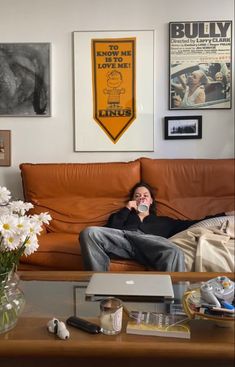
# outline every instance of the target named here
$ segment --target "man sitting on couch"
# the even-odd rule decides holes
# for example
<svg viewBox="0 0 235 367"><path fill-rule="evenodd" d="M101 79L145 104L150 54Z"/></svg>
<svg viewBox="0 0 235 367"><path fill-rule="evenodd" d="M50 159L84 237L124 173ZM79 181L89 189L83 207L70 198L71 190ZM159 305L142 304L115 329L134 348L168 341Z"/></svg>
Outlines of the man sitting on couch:
<svg viewBox="0 0 235 367"><path fill-rule="evenodd" d="M165 217L156 216L156 204L152 188L147 184L143 182L139 182L131 190L129 200L125 207L110 216L107 223L104 227L88 227L80 233L80 243L82 256L85 270L97 271L108 271L110 260L119 258L136 260L138 262L148 267L158 271L180 272L185 271L184 254L179 248L167 239L173 235L186 229L193 224L199 222L199 220L182 220Z"/></svg>

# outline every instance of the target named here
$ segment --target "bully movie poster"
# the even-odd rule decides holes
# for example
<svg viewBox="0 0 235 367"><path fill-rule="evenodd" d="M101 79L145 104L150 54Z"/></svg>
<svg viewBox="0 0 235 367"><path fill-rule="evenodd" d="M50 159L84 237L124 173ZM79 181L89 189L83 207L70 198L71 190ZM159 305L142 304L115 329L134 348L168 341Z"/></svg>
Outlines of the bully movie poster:
<svg viewBox="0 0 235 367"><path fill-rule="evenodd" d="M216 21L194 22L170 22L169 27L170 69L170 87L169 106L171 110L196 109L231 109L231 95L231 79L232 35L232 21Z"/></svg>

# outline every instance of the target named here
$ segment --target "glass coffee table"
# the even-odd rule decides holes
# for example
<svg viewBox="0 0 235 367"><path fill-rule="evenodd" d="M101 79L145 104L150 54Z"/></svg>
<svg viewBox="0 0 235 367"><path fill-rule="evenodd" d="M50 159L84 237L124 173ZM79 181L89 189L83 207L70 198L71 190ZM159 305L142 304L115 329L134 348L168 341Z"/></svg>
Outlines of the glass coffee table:
<svg viewBox="0 0 235 367"><path fill-rule="evenodd" d="M20 286L26 297L26 306L15 328L4 334L0 334L0 365L23 367L32 366L72 366L103 366L107 364L113 367L121 365L131 367L141 366L145 363L150 367L159 363L163 366L177 365L194 367L208 366L208 363L213 363L213 367L218 366L228 367L234 365L234 327L217 327L213 321L201 320L190 320L191 339L183 339L175 338L126 334L126 325L129 317L124 312L123 328L120 334L113 336L109 336L101 334L93 335L69 326L70 340L62 340L47 331L47 322L54 317L64 321L70 316L76 315L99 324L99 302L85 301L85 290L92 273L85 272L23 271L19 273L21 279ZM171 311L174 307L180 307L180 303L183 292L189 284L204 282L219 275L227 275L230 279L234 279L234 274L208 273L170 273L173 281L175 296L174 304L156 302L154 310L158 312L164 312ZM153 303L126 304L129 311L135 306L144 311L150 307L152 311Z"/></svg>

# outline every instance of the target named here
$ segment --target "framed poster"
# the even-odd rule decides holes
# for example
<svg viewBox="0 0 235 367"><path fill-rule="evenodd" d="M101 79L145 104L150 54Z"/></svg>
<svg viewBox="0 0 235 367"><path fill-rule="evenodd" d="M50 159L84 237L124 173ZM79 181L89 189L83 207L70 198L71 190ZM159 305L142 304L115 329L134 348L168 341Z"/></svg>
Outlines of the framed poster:
<svg viewBox="0 0 235 367"><path fill-rule="evenodd" d="M0 116L24 116L22 117L33 116L50 116L51 105L50 98L50 43L0 43Z"/></svg>
<svg viewBox="0 0 235 367"><path fill-rule="evenodd" d="M0 166L10 166L11 164L11 131L9 130L0 130Z"/></svg>
<svg viewBox="0 0 235 367"><path fill-rule="evenodd" d="M165 139L201 139L202 137L202 116L172 116L170 117L165 117L165 124L164 129L165 135Z"/></svg>
<svg viewBox="0 0 235 367"><path fill-rule="evenodd" d="M231 77L232 69L232 21L190 21L185 22L173 22L169 23L169 59L170 73L169 82L169 107L171 110L198 109L231 109L232 93Z"/></svg>
<svg viewBox="0 0 235 367"><path fill-rule="evenodd" d="M153 99L154 89L154 30L138 30L136 31L73 31L74 53L74 85L75 151L154 151L154 103Z"/></svg>

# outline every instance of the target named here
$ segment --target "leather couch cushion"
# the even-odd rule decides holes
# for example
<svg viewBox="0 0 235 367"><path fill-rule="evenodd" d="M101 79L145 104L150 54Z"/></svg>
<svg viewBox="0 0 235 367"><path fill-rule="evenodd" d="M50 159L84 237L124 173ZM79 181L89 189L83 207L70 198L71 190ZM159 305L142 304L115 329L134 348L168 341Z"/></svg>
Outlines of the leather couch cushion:
<svg viewBox="0 0 235 367"><path fill-rule="evenodd" d="M234 164L232 159L222 159L218 160L208 159L155 159L141 158L141 165L142 179L152 186L156 191L158 215L164 215L180 219L199 219L209 215L213 215L234 209Z"/></svg>
<svg viewBox="0 0 235 367"><path fill-rule="evenodd" d="M140 162L137 160L132 162L92 163L62 164L21 164L20 167L22 176L25 199L35 204L33 212L39 213L43 211L49 211L53 219L47 228L48 232L64 232L77 234L84 228L91 225L104 225L111 213L122 207L127 200L129 192L136 182L140 181Z"/></svg>
<svg viewBox="0 0 235 367"><path fill-rule="evenodd" d="M82 260L80 252L80 247L78 244L78 235L63 233L47 233L49 234L39 236L39 240L40 244L38 251L37 251L29 256L21 256L21 264L33 265L44 269L65 270L75 270L82 269Z"/></svg>
<svg viewBox="0 0 235 367"><path fill-rule="evenodd" d="M38 213L48 211L51 215L53 219L47 229L48 232L64 232L78 234L83 229L88 226L103 226L107 221L110 214L118 210L125 205L126 200L122 199L104 198L95 197L91 198L87 198L72 196L74 197L69 197L37 199L37 204L34 211Z"/></svg>
<svg viewBox="0 0 235 367"><path fill-rule="evenodd" d="M28 256L22 256L19 269L35 269L35 268L43 270L82 270L83 268L82 260L79 243L78 236L77 234L57 233L47 233L49 234L39 236L40 244L38 251ZM144 266L132 260L125 260L120 259L110 261L110 271L143 271L147 269Z"/></svg>

